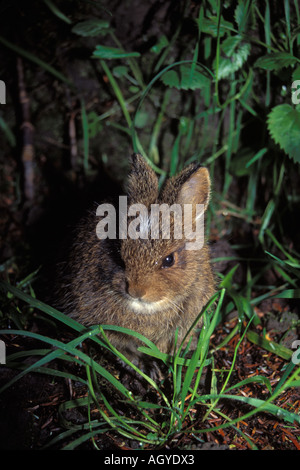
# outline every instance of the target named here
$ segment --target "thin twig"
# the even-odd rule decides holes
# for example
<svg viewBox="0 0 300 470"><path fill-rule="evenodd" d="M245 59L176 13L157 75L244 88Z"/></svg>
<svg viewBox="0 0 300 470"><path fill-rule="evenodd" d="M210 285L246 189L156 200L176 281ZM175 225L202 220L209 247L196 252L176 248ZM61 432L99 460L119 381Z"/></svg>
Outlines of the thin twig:
<svg viewBox="0 0 300 470"><path fill-rule="evenodd" d="M31 202L34 198L35 194L34 177L35 155L33 143L34 137L34 128L30 121L30 101L26 91L24 77L24 72L22 59L18 56L17 61L17 67L19 91L19 96L22 109L22 123L21 127L23 134L23 145L21 158L24 171L24 190L25 198Z"/></svg>

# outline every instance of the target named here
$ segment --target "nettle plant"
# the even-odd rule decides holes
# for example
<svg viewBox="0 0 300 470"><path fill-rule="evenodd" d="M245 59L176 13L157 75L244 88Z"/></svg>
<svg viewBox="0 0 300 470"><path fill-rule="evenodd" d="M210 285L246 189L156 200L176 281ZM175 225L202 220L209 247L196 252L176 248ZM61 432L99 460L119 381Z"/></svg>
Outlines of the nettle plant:
<svg viewBox="0 0 300 470"><path fill-rule="evenodd" d="M187 155L194 137L200 147L192 158L197 158L207 151L205 142L199 141L199 126L204 131L208 123L208 115L219 114L220 122L224 119L225 112L229 113L230 124L226 136L229 146L223 150L227 157L227 164L238 149L240 133L247 124L242 122L244 116L260 120L259 112L264 111L267 116L268 130L275 142L296 162L300 162L299 147L299 99L300 60L297 56L299 47L299 8L297 2L284 1L271 9L269 0L262 6L255 1L237 1L232 15L232 7L225 2L210 0L200 6L198 15L192 19L194 23L194 43L182 40L183 21L190 19L187 6L183 12L185 16L172 37L168 38L164 33L147 53L125 52L108 21L95 18L80 22L72 28L72 32L80 36L99 36L112 40L117 47L97 45L91 57L99 60L119 102L129 129L149 127L149 108L141 109L146 95L151 91L150 101L158 113L154 123L148 149L143 148L144 153L156 164L160 161L157 143L163 119L168 117L170 90L201 91L197 96L196 111L193 116L188 106L178 118L178 126L171 157L170 172L174 173ZM264 156L267 151L265 146L253 155L247 155L249 166ZM128 105L139 99L134 119L129 116ZM138 151L142 148L134 132L133 141ZM98 123L105 120L108 116L98 116ZM210 163L222 154L210 156ZM121 90L126 86L126 99ZM145 59L151 66L144 67ZM179 55L181 60L174 61ZM87 117L94 118L94 114ZM179 149L181 157L179 162Z"/></svg>
<svg viewBox="0 0 300 470"><path fill-rule="evenodd" d="M280 148L295 162L299 163L299 87L300 73L299 44L300 40L299 27L300 14L297 0L283 0L275 5L268 0L262 3L253 0L230 2L218 0L208 0L194 10L188 2L179 3L180 14L171 34L164 31L154 45L143 53L125 50L119 40L117 32L111 25L112 13L99 7L96 17L82 13L83 18L75 24L52 2L44 0L46 5L59 20L68 24L71 39L84 42L86 37L99 42L91 52L91 56L100 67L116 98L118 105L100 115L87 109L81 93L70 80L54 67L33 54L1 37L0 43L43 68L70 88L81 101L83 169L89 171L89 145L91 140L108 126L114 127L117 132L126 133L135 150L143 154L163 178L167 171L172 175L188 161L197 160L213 166L220 160L225 160L224 195L228 189L232 176L256 174L257 165L266 166L274 160L274 151L284 158ZM255 146L242 146L241 136L255 123L261 130ZM168 160L161 142L167 125L174 127L174 120L177 125L167 137ZM1 126L9 141L11 138L9 130L1 117ZM120 119L119 110L123 113L124 119Z"/></svg>

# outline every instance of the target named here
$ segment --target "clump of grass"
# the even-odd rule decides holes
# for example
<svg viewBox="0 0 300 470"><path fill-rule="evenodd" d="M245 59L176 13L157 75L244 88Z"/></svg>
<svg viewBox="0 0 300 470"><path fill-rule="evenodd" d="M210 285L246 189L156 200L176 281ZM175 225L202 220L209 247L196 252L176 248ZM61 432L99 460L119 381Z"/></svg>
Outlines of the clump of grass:
<svg viewBox="0 0 300 470"><path fill-rule="evenodd" d="M196 348L191 352L189 342L186 346L178 345L177 351L171 356L161 353L153 343L138 333L116 326L100 325L87 329L75 321L16 287L2 283L1 290L7 292L45 314L52 319L72 329L75 337L70 342L65 342L26 330L12 329L0 330L1 335L19 335L37 340L50 346L47 348L24 351L13 354L7 358L7 365L22 371L1 389L1 393L26 374L33 372L45 374L50 377L64 377L70 381L79 382L86 390L85 396L61 403L59 413L63 416L66 411L79 407L86 410L86 422L79 425L68 423L67 429L51 440L46 446L60 445L66 449L73 449L91 439L95 447L98 448L96 436L111 431L132 441L138 442L140 447L149 449L162 448L176 437L187 433L195 436L230 427L241 433L237 426L238 421L243 421L260 412L268 413L289 423L300 423L300 416L273 404L274 400L286 389L300 385L300 368L291 362L288 366L274 390L266 377L257 375L231 385L230 383L240 345L248 331L251 321L244 330L236 346L232 363L222 384L218 384L217 376L214 366L214 354L216 350L211 347L210 339L220 319L226 292L225 287L215 294L191 327L191 331L202 315L203 322ZM111 329L138 337L145 344L139 349L158 361L162 361L168 368L172 386L172 393L166 393L162 386L131 362L111 345L105 333ZM147 387L155 392L157 400L148 401L135 395L122 384L119 380L88 354L84 351L83 344L87 341L107 349L129 367L147 383ZM236 419L232 419L224 414L219 405L224 399L250 406L251 410ZM241 395L239 391L242 387L253 382L263 384L269 393L265 400ZM119 414L116 405L111 403L103 384L104 379L119 397L120 402L127 403L128 414ZM208 368L211 374L210 393L203 393L199 385L204 373ZM223 424L213 427L207 427L206 420L212 411L223 418ZM193 427L194 418L198 409L205 410L202 420L203 427ZM69 363L76 364L79 375L68 372ZM36 358L35 362L28 366L22 360L27 357ZM62 365L57 368L50 367L53 361ZM254 447L248 437L243 436Z"/></svg>

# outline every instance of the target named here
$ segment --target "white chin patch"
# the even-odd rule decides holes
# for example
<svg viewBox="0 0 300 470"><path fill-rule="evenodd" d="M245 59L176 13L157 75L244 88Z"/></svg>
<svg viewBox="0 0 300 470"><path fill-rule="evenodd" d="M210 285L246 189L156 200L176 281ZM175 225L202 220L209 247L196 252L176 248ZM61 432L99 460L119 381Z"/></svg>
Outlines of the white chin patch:
<svg viewBox="0 0 300 470"><path fill-rule="evenodd" d="M166 302L162 300L155 302L145 302L138 300L134 299L129 301L129 304L132 309L135 313L150 314L156 313L162 310L165 303Z"/></svg>

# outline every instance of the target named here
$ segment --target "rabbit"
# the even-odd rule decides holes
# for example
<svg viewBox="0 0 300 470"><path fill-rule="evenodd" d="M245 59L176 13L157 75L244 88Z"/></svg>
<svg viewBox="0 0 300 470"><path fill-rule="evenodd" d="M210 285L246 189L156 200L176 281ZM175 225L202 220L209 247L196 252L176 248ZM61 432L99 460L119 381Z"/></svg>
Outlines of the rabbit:
<svg viewBox="0 0 300 470"><path fill-rule="evenodd" d="M214 278L210 262L209 248L205 243L201 249L187 249L187 238L175 239L171 232L170 238L131 238L99 239L96 232L97 225L102 218L93 210L80 222L68 262L69 277L66 274L60 285L62 291L61 304L62 309L83 325L105 324L122 326L140 333L156 344L160 351L169 354L173 352L175 331L178 329L177 345L182 340L203 307L214 293ZM208 170L196 163L192 163L180 172L177 176L167 179L159 193L158 186L158 178L141 154L133 154L130 159L130 169L127 185L128 206L135 204L143 204L148 210L152 204L192 204L192 226L195 227L195 204L203 204L204 210L208 207L210 193L210 179ZM136 349L142 344L131 335L106 331L108 338L114 346L136 364L143 364L143 355ZM176 225L172 212L170 217L172 228Z"/></svg>

